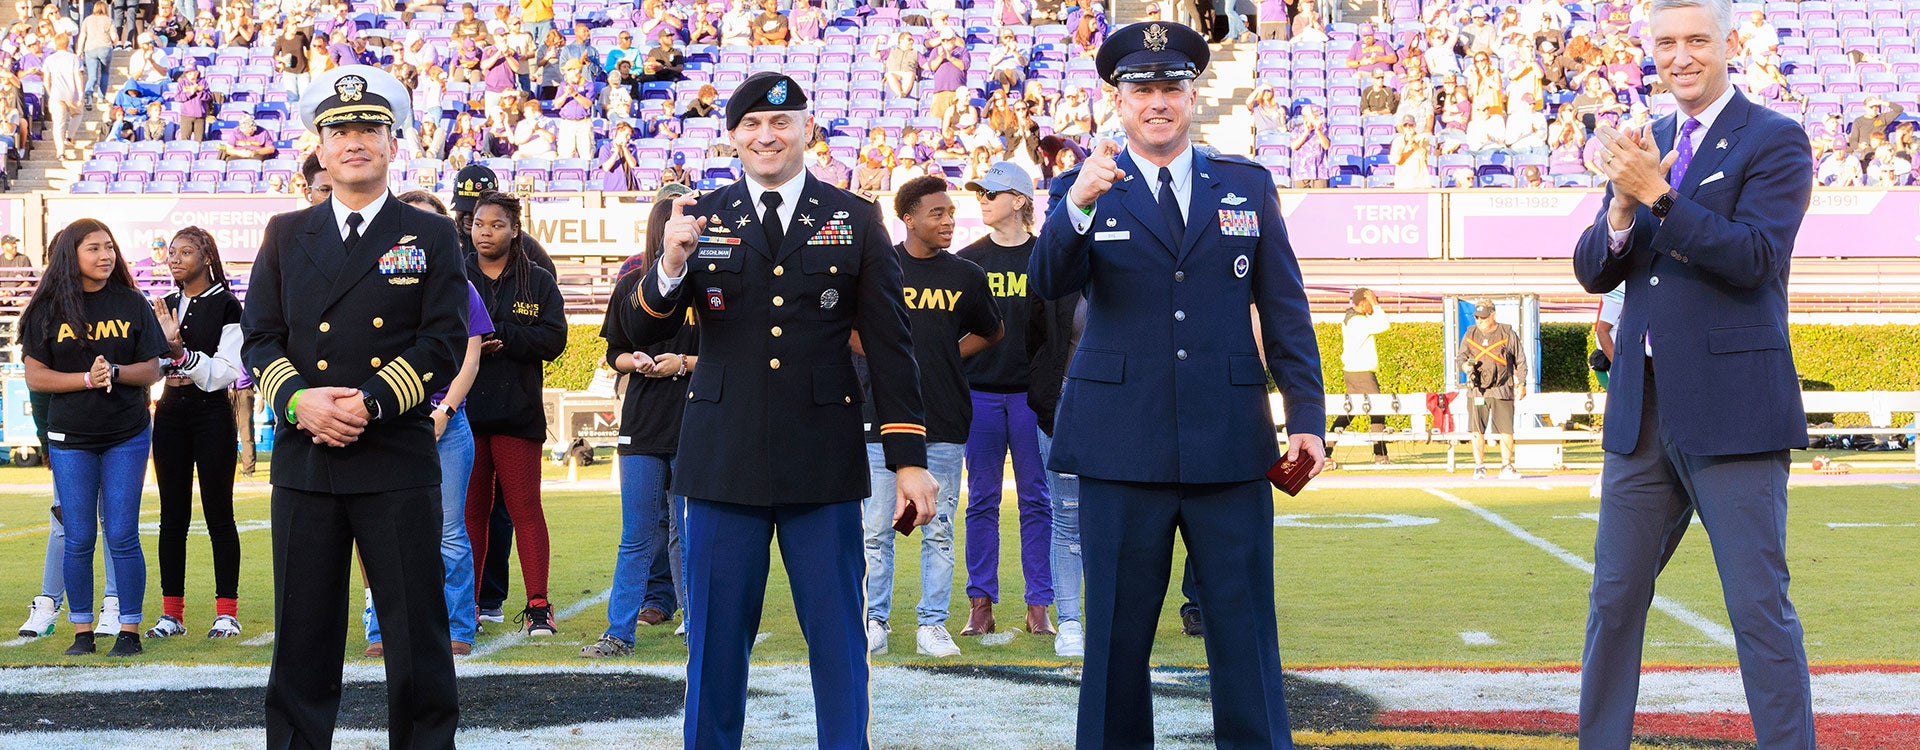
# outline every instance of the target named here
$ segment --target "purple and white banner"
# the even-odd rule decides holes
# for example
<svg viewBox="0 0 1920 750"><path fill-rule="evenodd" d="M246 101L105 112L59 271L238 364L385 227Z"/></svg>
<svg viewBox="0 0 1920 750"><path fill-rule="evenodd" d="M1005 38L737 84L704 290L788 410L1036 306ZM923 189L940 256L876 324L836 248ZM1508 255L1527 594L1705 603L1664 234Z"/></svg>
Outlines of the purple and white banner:
<svg viewBox="0 0 1920 750"><path fill-rule="evenodd" d="M1425 259L1442 257L1441 193L1356 190L1326 192L1281 192L1280 200L1291 245L1298 259Z"/></svg>
<svg viewBox="0 0 1920 750"><path fill-rule="evenodd" d="M1448 198L1449 233L1448 257L1456 259L1570 258L1579 236L1594 221L1602 202L1603 192L1562 190L1522 191L1453 191ZM1816 190L1794 247L1795 257L1920 258L1920 191L1834 190Z"/></svg>
<svg viewBox="0 0 1920 750"><path fill-rule="evenodd" d="M104 198L105 197L54 197L47 199L47 237L79 218L94 218L108 225L124 257L131 263L145 257L154 240L169 241L179 229L197 225L213 235L225 263L251 263L258 251L268 221L276 214L305 207L307 203L296 196L252 196L196 197L153 196Z"/></svg>

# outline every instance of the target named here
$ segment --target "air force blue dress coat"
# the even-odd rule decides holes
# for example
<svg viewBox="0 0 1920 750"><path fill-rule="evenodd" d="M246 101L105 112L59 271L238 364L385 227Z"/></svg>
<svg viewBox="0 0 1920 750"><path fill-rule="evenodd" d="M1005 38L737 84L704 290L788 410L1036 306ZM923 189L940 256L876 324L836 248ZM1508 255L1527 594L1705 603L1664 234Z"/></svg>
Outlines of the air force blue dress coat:
<svg viewBox="0 0 1920 750"><path fill-rule="evenodd" d="M1185 239L1175 246L1164 229L1153 186L1128 152L1116 159L1128 177L1096 200L1092 225L1084 235L1075 231L1068 212L1079 211L1065 197L1080 172L1071 169L1051 183L1052 206L1032 257L1030 275L1037 293L1051 300L1083 290L1088 303L1087 328L1069 367L1058 410L1049 469L1106 480L1196 484L1258 480L1279 457L1266 377L1270 371L1286 403L1286 424L1292 433L1323 435L1325 422L1323 380L1300 269L1289 243L1271 175L1254 162L1195 148ZM1262 362L1248 305L1257 304L1266 357Z"/></svg>

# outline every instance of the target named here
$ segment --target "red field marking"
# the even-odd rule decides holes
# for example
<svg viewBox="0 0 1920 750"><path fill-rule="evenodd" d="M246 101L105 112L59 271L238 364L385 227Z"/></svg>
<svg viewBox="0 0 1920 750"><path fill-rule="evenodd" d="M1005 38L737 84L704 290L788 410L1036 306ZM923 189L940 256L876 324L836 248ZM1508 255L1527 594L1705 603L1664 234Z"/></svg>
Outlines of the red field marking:
<svg viewBox="0 0 1920 750"><path fill-rule="evenodd" d="M1488 712L1456 711L1393 711L1380 714L1376 720L1383 726L1457 730L1577 733L1577 714L1545 711ZM1815 722L1820 750L1912 750L1920 745L1920 713L1899 716L1847 714L1816 715ZM1747 714L1721 712L1692 714L1672 713L1640 714L1635 729L1637 734L1700 740L1754 741L1754 737Z"/></svg>

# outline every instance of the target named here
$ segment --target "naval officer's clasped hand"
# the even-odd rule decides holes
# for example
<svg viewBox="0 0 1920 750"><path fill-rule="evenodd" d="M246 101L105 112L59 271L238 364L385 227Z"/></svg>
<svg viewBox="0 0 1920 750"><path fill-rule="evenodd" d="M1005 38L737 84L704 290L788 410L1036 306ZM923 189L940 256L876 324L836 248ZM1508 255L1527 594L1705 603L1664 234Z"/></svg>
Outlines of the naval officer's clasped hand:
<svg viewBox="0 0 1920 750"><path fill-rule="evenodd" d="M675 200L670 217L664 228L662 236L662 253L660 271L663 276L669 278L678 278L684 273L687 261L697 245L699 234L708 223L708 217L685 215L685 210L695 205L697 199L690 194Z"/></svg>
<svg viewBox="0 0 1920 750"><path fill-rule="evenodd" d="M923 526L933 519L935 499L940 490L939 483L926 468L915 466L901 466L896 471L896 509L892 519L896 522L911 513L915 526Z"/></svg>
<svg viewBox="0 0 1920 750"><path fill-rule="evenodd" d="M1113 185L1125 178L1125 174L1117 165L1116 158L1120 151L1119 145L1111 139L1102 139L1095 144L1092 152L1083 163L1079 174L1069 191L1069 199L1072 205L1084 211L1090 211L1097 199L1111 189Z"/></svg>
<svg viewBox="0 0 1920 750"><path fill-rule="evenodd" d="M359 405L362 397L357 389L341 387L317 387L301 390L295 408L295 423L313 436L315 443L332 447L344 447L358 439L367 424L367 418L355 414L342 405L343 400Z"/></svg>

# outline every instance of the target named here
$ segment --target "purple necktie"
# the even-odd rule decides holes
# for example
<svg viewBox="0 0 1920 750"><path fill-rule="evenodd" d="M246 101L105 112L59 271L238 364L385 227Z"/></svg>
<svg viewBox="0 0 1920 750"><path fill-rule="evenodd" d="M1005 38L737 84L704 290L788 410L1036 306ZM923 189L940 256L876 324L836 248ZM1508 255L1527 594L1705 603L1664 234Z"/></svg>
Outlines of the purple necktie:
<svg viewBox="0 0 1920 750"><path fill-rule="evenodd" d="M1672 168L1670 184L1676 187L1683 182L1688 168L1695 153L1691 138L1700 125L1698 120L1690 117L1685 120L1680 129L1674 146L1677 156Z"/></svg>

